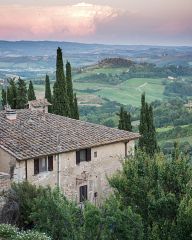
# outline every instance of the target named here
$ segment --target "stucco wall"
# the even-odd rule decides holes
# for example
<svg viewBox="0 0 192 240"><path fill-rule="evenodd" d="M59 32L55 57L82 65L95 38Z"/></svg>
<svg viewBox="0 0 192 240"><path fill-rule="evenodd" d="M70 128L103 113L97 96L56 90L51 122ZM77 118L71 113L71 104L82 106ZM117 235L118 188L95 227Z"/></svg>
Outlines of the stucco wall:
<svg viewBox="0 0 192 240"><path fill-rule="evenodd" d="M79 190L80 186L87 185L88 189L88 198L89 200L98 204L108 195L111 190L108 185L106 177L112 175L116 171L122 167L121 163L125 156L125 142L115 143L92 148L91 151L91 162L82 162L78 165L76 165L76 151L60 154L58 159L58 156L54 156L53 161L53 171L40 173L34 176L34 161L33 159L25 161L21 161L16 163L14 174L14 181L21 181L26 179L26 164L27 166L27 178L31 183L44 186L49 185L54 188L58 183L58 160L60 166L59 172L60 180L60 186L65 195L70 199L74 200L79 202ZM127 145L127 151L128 155L132 154L134 149L134 141L130 141ZM95 197L94 193L97 193L97 197ZM95 157L95 152L98 154Z"/></svg>

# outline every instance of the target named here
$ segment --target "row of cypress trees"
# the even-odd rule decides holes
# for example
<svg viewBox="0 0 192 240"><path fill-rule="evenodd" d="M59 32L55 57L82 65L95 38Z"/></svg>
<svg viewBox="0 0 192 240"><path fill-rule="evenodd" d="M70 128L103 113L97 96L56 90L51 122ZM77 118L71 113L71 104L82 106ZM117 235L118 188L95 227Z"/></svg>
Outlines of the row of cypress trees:
<svg viewBox="0 0 192 240"><path fill-rule="evenodd" d="M28 89L27 90L26 82L22 79L20 77L16 83L14 79L12 79L9 81L9 85L7 87L7 91L4 89L2 89L2 106L4 106L7 104L9 104L12 109L21 109L26 108L26 105L28 101L35 100L36 98L32 82L30 81Z"/></svg>
<svg viewBox="0 0 192 240"><path fill-rule="evenodd" d="M79 119L79 113L77 99L76 94L73 93L72 75L71 70L71 64L67 60L66 67L66 77L65 75L63 61L62 52L61 48L57 48L56 69L56 80L53 87L53 96L51 92L50 81L48 74L45 78L45 97L52 105L48 107L48 111L51 113L76 119ZM2 105L4 106L8 103L12 109L21 109L25 108L28 101L35 100L36 98L32 81L29 82L29 86L27 90L26 82L20 78L16 83L12 78L9 82L9 86L7 88L7 93L3 88L2 93Z"/></svg>
<svg viewBox="0 0 192 240"><path fill-rule="evenodd" d="M154 124L153 115L153 111L152 106L148 104L145 100L145 93L143 93L141 97L141 104L140 117L139 132L141 136L139 139L138 147L143 151L144 151L151 156L153 156L158 150L158 148L156 136L156 132ZM132 131L131 118L131 114L125 110L124 109L122 105L118 114L119 116L119 121L118 128L121 130Z"/></svg>
<svg viewBox="0 0 192 240"><path fill-rule="evenodd" d="M53 87L52 110L54 114L56 114L76 119L79 119L79 114L76 94L73 93L72 75L71 72L71 65L67 60L66 67L66 77L65 75L63 62L62 51L60 47L57 49L56 70L56 80Z"/></svg>

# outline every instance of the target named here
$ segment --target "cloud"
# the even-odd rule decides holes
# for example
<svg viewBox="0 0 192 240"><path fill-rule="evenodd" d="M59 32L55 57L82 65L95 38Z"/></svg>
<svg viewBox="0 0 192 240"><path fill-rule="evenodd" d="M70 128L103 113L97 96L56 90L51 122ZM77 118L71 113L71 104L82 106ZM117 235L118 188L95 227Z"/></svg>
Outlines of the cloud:
<svg viewBox="0 0 192 240"><path fill-rule="evenodd" d="M131 43L140 44L166 41L173 42L176 40L182 40L190 42L190 37L192 37L192 27L190 23L192 22L192 16L190 12L190 8L183 8L181 12L178 7L174 11L167 7L160 7L151 9L146 6L146 10L142 9L134 9L132 8L120 9L106 5L92 4L85 2L81 2L71 5L54 5L43 6L21 5L0 5L0 39L21 40L19 39L34 40L41 40L45 39L52 40L89 41L93 42L118 43Z"/></svg>
<svg viewBox="0 0 192 240"><path fill-rule="evenodd" d="M74 5L41 7L23 6L12 5L10 6L0 6L0 18L1 16L0 28L4 30L0 32L0 38L12 37L18 39L22 36L26 39L31 39L53 38L62 40L66 37L76 37L90 35L94 34L96 31L96 22L108 21L118 15L118 11L110 6L104 6L89 4L83 2Z"/></svg>

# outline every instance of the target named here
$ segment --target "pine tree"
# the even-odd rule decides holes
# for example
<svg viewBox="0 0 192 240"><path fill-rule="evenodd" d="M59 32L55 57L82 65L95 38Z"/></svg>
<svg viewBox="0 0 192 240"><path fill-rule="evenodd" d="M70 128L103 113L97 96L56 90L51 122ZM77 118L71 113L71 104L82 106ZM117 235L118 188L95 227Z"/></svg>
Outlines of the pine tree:
<svg viewBox="0 0 192 240"><path fill-rule="evenodd" d="M6 96L6 91L3 87L2 90L2 98L1 102L3 109L4 109L7 103Z"/></svg>
<svg viewBox="0 0 192 240"><path fill-rule="evenodd" d="M70 62L67 61L66 66L66 78L67 92L69 103L70 113L72 118L74 118L74 101L73 86L72 81L71 66Z"/></svg>
<svg viewBox="0 0 192 240"><path fill-rule="evenodd" d="M12 109L16 109L17 103L17 89L14 79L12 79L9 81L9 85L7 93L7 99L8 103Z"/></svg>
<svg viewBox="0 0 192 240"><path fill-rule="evenodd" d="M45 98L46 98L48 102L52 104L52 97L50 83L49 77L50 76L46 75L45 82ZM52 106L48 106L48 112L51 113L52 113Z"/></svg>
<svg viewBox="0 0 192 240"><path fill-rule="evenodd" d="M16 106L17 104L16 108L19 109L24 109L26 107L27 101L27 89L25 81L20 78L19 79L17 85L17 98L16 102L17 102Z"/></svg>
<svg viewBox="0 0 192 240"><path fill-rule="evenodd" d="M58 48L57 51L56 70L56 81L53 88L53 112L56 114L64 116L70 116L70 112L68 99L67 92L66 81L64 73L63 63L62 52L61 48Z"/></svg>
<svg viewBox="0 0 192 240"><path fill-rule="evenodd" d="M79 115L78 104L76 94L74 94L74 109L73 118L79 120Z"/></svg>
<svg viewBox="0 0 192 240"><path fill-rule="evenodd" d="M28 101L36 100L36 98L33 85L32 81L30 81L28 91Z"/></svg>

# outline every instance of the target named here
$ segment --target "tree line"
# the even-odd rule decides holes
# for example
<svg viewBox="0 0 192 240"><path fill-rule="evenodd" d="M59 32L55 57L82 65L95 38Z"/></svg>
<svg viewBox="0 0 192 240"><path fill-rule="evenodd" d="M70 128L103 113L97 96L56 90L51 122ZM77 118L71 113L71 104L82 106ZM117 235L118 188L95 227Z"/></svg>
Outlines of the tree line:
<svg viewBox="0 0 192 240"><path fill-rule="evenodd" d="M73 87L71 69L71 65L68 60L65 66L66 72L66 76L65 76L62 52L61 48L57 48L56 69L56 80L53 87L53 93L52 95L50 84L49 76L46 74L45 81L45 97L52 105L48 107L48 111L51 113L76 119L79 119L79 113L77 99L76 95L73 91ZM9 80L8 85L6 89L2 88L2 105L4 108L7 104L13 109L22 109L26 108L28 101L36 100L35 92L34 89L32 80L29 83L28 90L26 83L23 79L19 78L17 82L13 79Z"/></svg>

